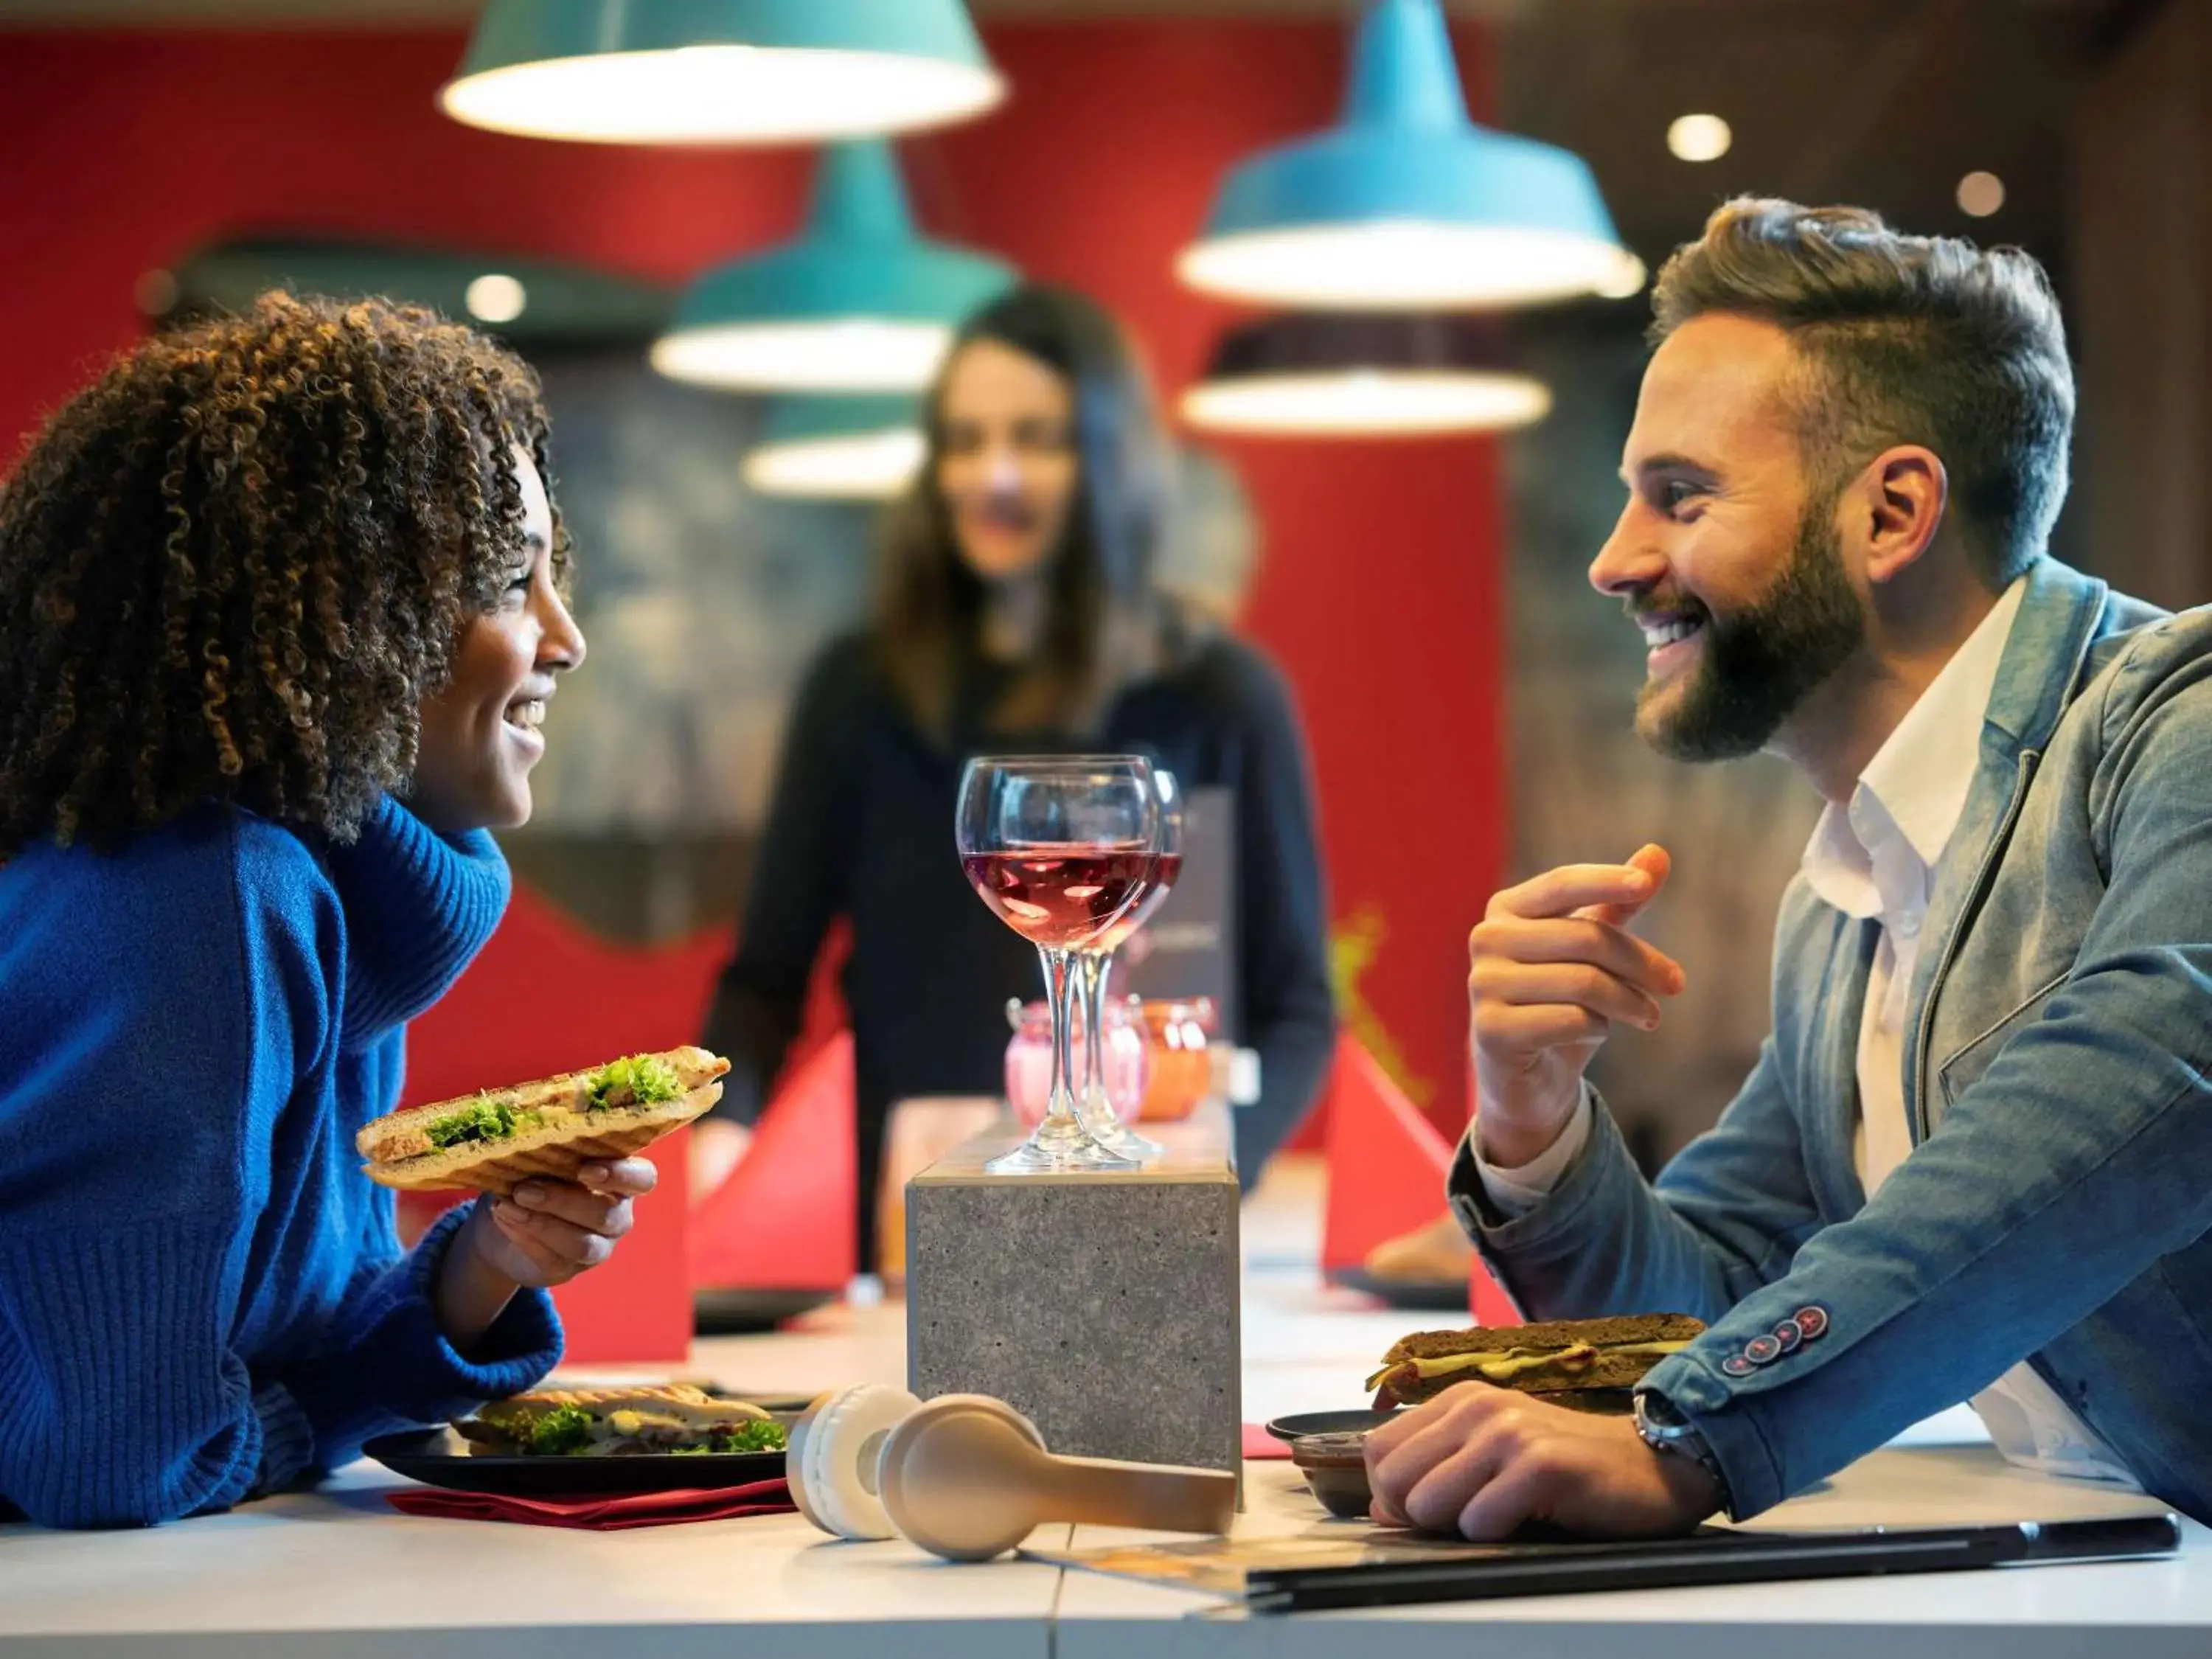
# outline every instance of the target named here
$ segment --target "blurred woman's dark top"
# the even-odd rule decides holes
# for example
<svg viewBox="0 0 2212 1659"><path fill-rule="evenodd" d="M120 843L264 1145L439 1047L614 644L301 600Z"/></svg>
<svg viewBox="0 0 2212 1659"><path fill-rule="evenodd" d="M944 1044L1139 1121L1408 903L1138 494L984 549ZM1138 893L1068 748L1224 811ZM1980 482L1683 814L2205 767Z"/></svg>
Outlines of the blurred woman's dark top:
<svg viewBox="0 0 2212 1659"><path fill-rule="evenodd" d="M1223 785L1236 796L1237 1030L1220 1034L1259 1051L1261 1097L1234 1113L1237 1164L1245 1188L1311 1107L1333 1054L1335 1027L1326 957L1325 915L1309 766L1289 689L1257 649L1224 635L1200 641L1175 668L1127 687L1110 705L1102 729L1081 743L982 729L981 712L996 706L1013 671L979 660L961 676L948 744L924 734L905 711L862 635L835 641L811 668L793 709L733 960L721 978L703 1041L733 1060L721 1109L752 1122L800 1024L811 970L832 921L849 918L853 943L842 983L857 1048L860 1265L871 1267L884 1127L890 1106L908 1097L1001 1093L1009 998L1043 994L1037 951L989 912L969 885L954 848L955 806L963 762L975 752L1137 751L1168 767L1187 791Z"/></svg>

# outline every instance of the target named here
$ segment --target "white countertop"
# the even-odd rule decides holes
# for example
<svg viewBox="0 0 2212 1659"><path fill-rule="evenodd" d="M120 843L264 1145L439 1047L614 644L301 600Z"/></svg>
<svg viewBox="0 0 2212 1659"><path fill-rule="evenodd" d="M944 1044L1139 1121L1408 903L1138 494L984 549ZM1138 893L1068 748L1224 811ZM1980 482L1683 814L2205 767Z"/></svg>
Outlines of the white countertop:
<svg viewBox="0 0 2212 1659"><path fill-rule="evenodd" d="M398 1478L363 1463L319 1489L143 1533L70 1534L0 1525L0 1656L309 1656L313 1659L465 1653L473 1659L649 1659L696 1654L887 1659L1109 1655L1340 1654L1387 1642L1390 1659L1492 1650L1468 1624L1511 1626L1494 1650L1553 1659L1879 1653L1881 1659L2046 1659L2124 1641L2125 1659L2212 1656L2212 1533L2194 1525L2177 1560L1456 1604L1265 1619L1219 1615L1212 1599L1021 1560L955 1568L896 1543L859 1546L828 1541L794 1516L603 1533L400 1516L381 1500ZM1247 1210L1244 1388L1248 1418L1358 1404L1359 1376L1414 1317L1320 1287L1311 1268L1314 1193L1310 1174L1295 1169ZM1964 1411L1948 1414L1765 1518L1773 1526L2060 1518L2143 1508L2145 1500L2005 1468ZM782 1334L698 1343L690 1370L752 1392L798 1394L858 1380L902 1381L902 1308L826 1310ZM1279 1534L1329 1524L1285 1462L1248 1464L1244 1531ZM1133 1535L1082 1529L1078 1547Z"/></svg>
<svg viewBox="0 0 2212 1659"><path fill-rule="evenodd" d="M2172 1560L1845 1579L1451 1603L1271 1617L1221 1611L1218 1599L1083 1571L1070 1571L1058 1602L1056 1659L1104 1659L1142 1650L1146 1659L1262 1653L1273 1659L1367 1653L1410 1659L1491 1652L1566 1659L1712 1659L1714 1655L1787 1655L1790 1658L2075 1659L2109 1648L2108 1659L2203 1659L2212 1653L2212 1532L2190 1523L2185 1553ZM2045 1480L2008 1468L1985 1444L1881 1450L1753 1524L1774 1528L2046 1521L2143 1512L2147 1503L2135 1495ZM1247 1464L1247 1512L1238 1522L1238 1535L1324 1534L1345 1524L1323 1516L1287 1463ZM1086 1526L1072 1540L1077 1549L1171 1537Z"/></svg>

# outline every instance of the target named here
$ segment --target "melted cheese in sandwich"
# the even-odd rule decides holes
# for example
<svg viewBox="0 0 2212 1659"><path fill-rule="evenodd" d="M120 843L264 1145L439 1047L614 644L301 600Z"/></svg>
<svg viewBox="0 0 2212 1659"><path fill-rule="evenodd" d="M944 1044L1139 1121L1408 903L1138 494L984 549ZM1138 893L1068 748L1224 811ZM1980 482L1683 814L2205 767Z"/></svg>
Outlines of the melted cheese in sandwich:
<svg viewBox="0 0 2212 1659"><path fill-rule="evenodd" d="M1604 1355L1665 1356L1690 1346L1687 1340L1595 1346L1586 1344L1556 1349L1512 1348L1503 1352L1486 1351L1402 1360L1383 1367L1369 1378L1364 1387L1371 1390L1390 1374L1410 1368L1421 1381L1471 1371L1492 1382L1502 1382L1525 1371L1565 1362L1571 1365Z"/></svg>

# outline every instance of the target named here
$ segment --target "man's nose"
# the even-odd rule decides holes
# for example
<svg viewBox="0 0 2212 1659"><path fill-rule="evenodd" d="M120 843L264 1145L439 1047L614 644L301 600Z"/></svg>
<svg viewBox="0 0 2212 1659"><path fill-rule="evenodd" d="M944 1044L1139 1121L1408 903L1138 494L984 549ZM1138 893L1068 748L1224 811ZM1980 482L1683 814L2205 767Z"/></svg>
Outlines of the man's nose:
<svg viewBox="0 0 2212 1659"><path fill-rule="evenodd" d="M1644 532L1632 506L1625 511L1589 568L1588 578L1593 588L1613 597L1624 597L1651 588L1662 580L1668 566L1663 554Z"/></svg>

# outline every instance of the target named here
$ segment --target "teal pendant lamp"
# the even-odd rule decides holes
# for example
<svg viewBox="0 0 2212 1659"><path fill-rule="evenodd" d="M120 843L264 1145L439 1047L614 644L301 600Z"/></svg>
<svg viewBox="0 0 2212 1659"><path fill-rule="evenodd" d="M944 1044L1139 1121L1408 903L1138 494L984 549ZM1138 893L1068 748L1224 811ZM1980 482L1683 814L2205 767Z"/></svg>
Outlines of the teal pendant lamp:
<svg viewBox="0 0 2212 1659"><path fill-rule="evenodd" d="M748 486L762 495L878 501L896 496L907 488L923 462L926 448L918 398L896 396L853 397L800 396L777 398L770 408L763 441L745 455L740 471Z"/></svg>
<svg viewBox="0 0 2212 1659"><path fill-rule="evenodd" d="M1212 295L1262 305L1334 310L1506 307L1596 292L1619 281L1626 258L1589 167L1567 150L1476 125L1467 112L1445 22L1436 0L1370 0L1357 28L1345 114L1338 126L1255 155L1236 167L1223 183L1200 240L1180 255L1176 271L1185 284Z"/></svg>
<svg viewBox="0 0 2212 1659"><path fill-rule="evenodd" d="M961 0L491 0L478 19L458 76L440 92L441 107L460 122L508 134L599 142L693 144L799 142L917 130L980 114L1004 99L1006 84L986 58Z"/></svg>
<svg viewBox="0 0 2212 1659"><path fill-rule="evenodd" d="M987 255L919 237L913 230L895 155L882 140L860 140L830 147L820 158L808 226L796 240L710 270L686 289L667 331L652 348L653 365L672 378L728 390L910 393L931 380L959 321L1017 280L1012 267Z"/></svg>

